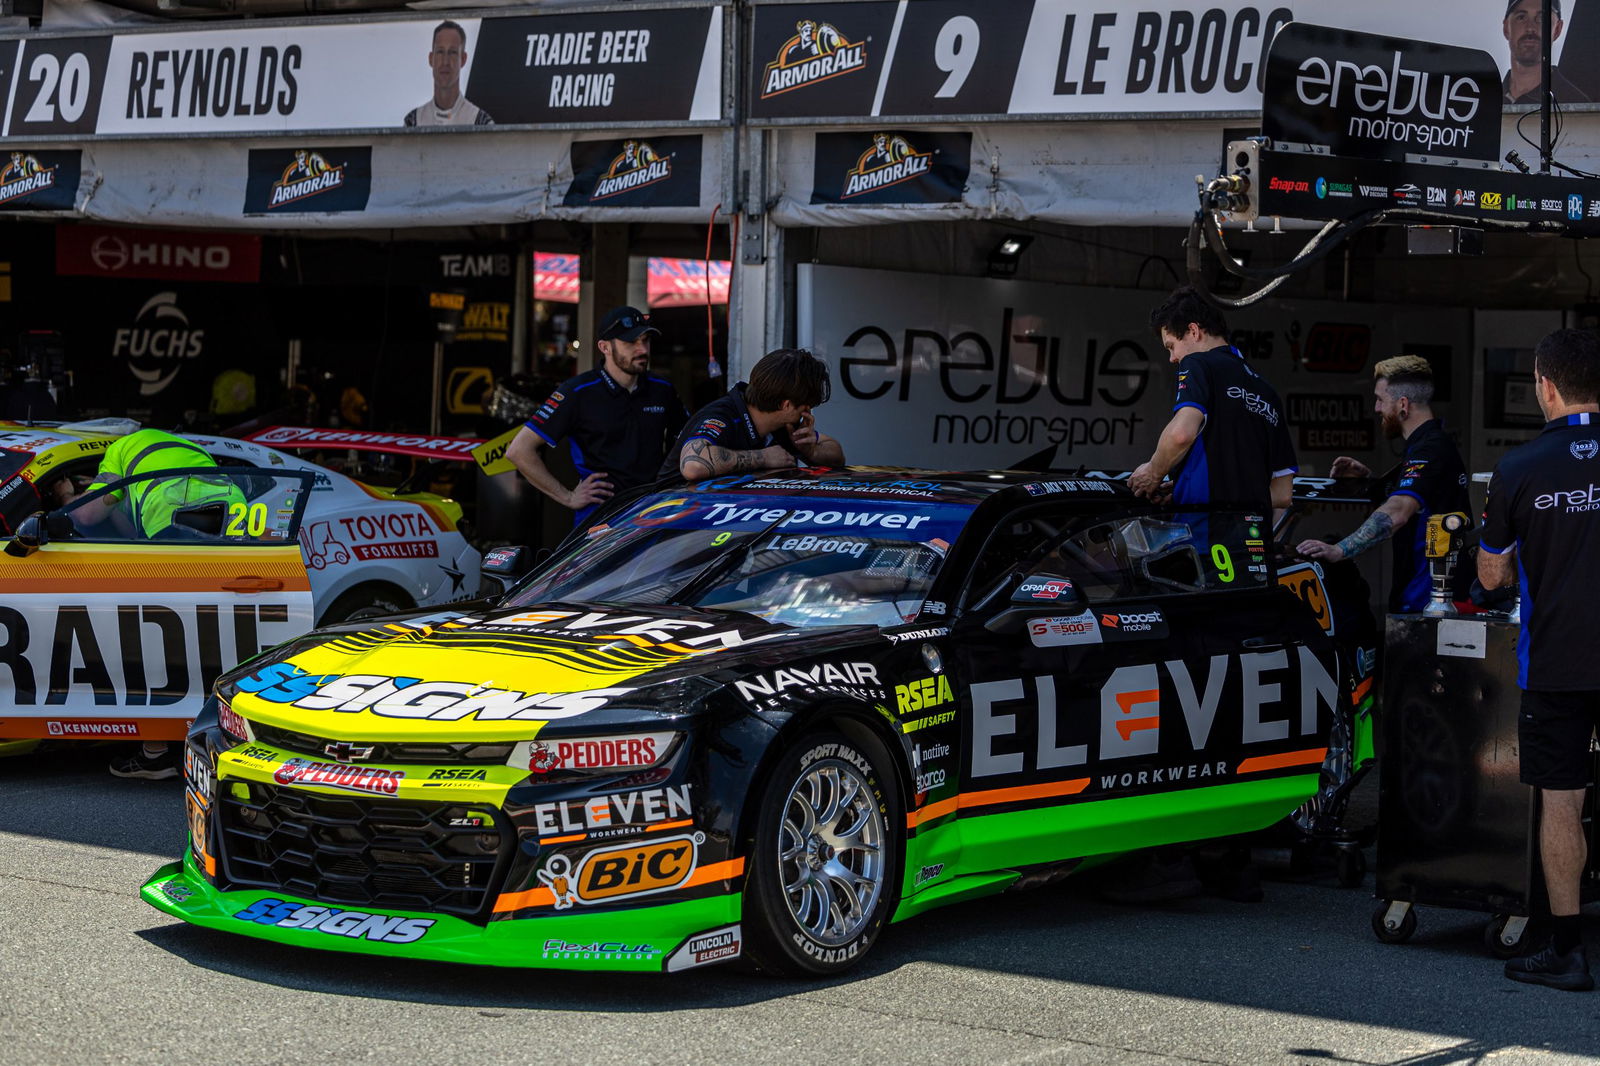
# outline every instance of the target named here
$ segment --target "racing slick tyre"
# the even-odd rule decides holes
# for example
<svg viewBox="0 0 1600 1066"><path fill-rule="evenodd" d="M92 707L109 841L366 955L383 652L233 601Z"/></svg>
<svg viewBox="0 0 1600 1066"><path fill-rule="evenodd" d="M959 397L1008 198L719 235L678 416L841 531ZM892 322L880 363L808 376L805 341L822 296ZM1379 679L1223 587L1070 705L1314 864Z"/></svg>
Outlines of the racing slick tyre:
<svg viewBox="0 0 1600 1066"><path fill-rule="evenodd" d="M404 594L385 586L364 585L350 589L338 596L323 615L318 624L322 626L379 617L404 611L414 606Z"/></svg>
<svg viewBox="0 0 1600 1066"><path fill-rule="evenodd" d="M743 919L749 960L765 973L787 976L827 976L845 971L863 960L893 911L902 874L904 811L888 758L881 745L867 737L858 740L830 731L811 734L790 745L778 758L762 790L743 901Z"/></svg>

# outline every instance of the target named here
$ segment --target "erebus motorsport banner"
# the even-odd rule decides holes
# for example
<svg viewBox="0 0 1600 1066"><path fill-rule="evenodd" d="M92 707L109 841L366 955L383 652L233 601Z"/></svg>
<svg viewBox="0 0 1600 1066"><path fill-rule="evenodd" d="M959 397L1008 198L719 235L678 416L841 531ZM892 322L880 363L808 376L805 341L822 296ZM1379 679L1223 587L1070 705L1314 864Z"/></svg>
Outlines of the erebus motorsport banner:
<svg viewBox="0 0 1600 1066"><path fill-rule="evenodd" d="M600 141L574 141L570 151L573 178L562 202L567 207L607 206L626 207L693 206L700 203L702 148L702 137L698 135L681 136L639 137Z"/></svg>
<svg viewBox="0 0 1600 1066"><path fill-rule="evenodd" d="M961 202L970 170L971 133L920 132L907 130L876 130L869 132L819 133L816 137L812 204L940 204Z"/></svg>
<svg viewBox="0 0 1600 1066"><path fill-rule="evenodd" d="M0 150L0 210L17 211L71 211L74 207L81 174L81 153L77 151L31 151L25 148Z"/></svg>
<svg viewBox="0 0 1600 1066"><path fill-rule="evenodd" d="M1044 115L1187 114L1210 111L1253 112L1261 107L1269 46L1282 27L1295 21L1487 52L1493 61L1495 82L1519 64L1518 85L1529 69L1529 23L1507 14L1507 0L1435 0L1429 3L1396 3L1392 0L1204 0L1180 0L1159 4L1101 0L879 0L875 2L759 4L754 9L747 99L752 120L941 116L1023 117ZM1569 39L1577 41L1575 55L1589 54L1600 32L1600 0L1563 0L1564 29L1554 48L1558 64ZM1561 103L1587 102L1600 90L1600 67L1573 62L1559 83Z"/></svg>
<svg viewBox="0 0 1600 1066"><path fill-rule="evenodd" d="M282 133L300 131L583 122L678 122L722 118L723 9L721 5L491 18L401 18L345 23L221 25L199 29L144 31L65 37L36 35L0 40L0 99L7 100L0 137L29 138L68 134Z"/></svg>
<svg viewBox="0 0 1600 1066"><path fill-rule="evenodd" d="M243 210L245 215L357 212L366 209L372 186L371 146L366 146L255 149L249 151L248 175Z"/></svg>
<svg viewBox="0 0 1600 1066"><path fill-rule="evenodd" d="M1404 160L1408 154L1497 162L1499 154L1502 91L1498 70L1488 53L1460 47L1397 39L1295 22L1279 32L1268 55L1262 133L1276 142L1308 143L1328 147L1335 156Z"/></svg>

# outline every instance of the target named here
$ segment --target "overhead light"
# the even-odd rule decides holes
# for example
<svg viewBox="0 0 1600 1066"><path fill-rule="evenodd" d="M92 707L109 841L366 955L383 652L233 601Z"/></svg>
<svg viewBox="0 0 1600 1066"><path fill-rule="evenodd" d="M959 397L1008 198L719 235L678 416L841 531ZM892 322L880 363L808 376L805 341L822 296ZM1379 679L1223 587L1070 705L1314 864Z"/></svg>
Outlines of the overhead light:
<svg viewBox="0 0 1600 1066"><path fill-rule="evenodd" d="M1011 234L1002 238L989 255L987 264L989 277L1013 277L1016 273L1021 255L1032 242L1033 236L1024 234Z"/></svg>

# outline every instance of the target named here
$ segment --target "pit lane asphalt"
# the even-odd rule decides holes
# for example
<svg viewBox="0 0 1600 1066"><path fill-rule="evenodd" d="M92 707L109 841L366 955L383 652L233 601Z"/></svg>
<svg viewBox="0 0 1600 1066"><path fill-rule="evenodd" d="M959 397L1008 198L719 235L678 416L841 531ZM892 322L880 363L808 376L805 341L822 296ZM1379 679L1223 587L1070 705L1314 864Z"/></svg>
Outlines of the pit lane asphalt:
<svg viewBox="0 0 1600 1066"><path fill-rule="evenodd" d="M80 748L0 761L0 1064L152 1063L595 1063L1380 1063L1384 1064L1600 1062L1600 992L1578 995L1512 984L1481 948L1479 915L1424 909L1419 932L1407 945L1380 945L1369 931L1370 890L1340 890L1329 875L1296 882L1268 881L1266 903L1251 906L1205 898L1143 908L1113 905L1060 886L960 905L891 927L864 968L846 979L819 983L777 981L719 969L660 977L523 972L303 951L186 926L141 903L135 890L156 866L179 854L185 831L179 782L119 781L103 773L108 749ZM1588 949L1600 960L1600 921L1590 908Z"/></svg>

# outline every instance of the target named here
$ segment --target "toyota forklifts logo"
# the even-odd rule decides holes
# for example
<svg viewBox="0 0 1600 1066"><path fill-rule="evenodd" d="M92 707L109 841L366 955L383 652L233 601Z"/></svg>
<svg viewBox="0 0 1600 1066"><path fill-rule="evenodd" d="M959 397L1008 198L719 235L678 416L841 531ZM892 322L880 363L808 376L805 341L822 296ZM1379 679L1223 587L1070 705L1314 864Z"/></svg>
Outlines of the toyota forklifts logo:
<svg viewBox="0 0 1600 1066"><path fill-rule="evenodd" d="M765 99L816 83L864 69L867 61L864 44L851 42L832 24L803 18L796 23L796 34L781 45L775 59L767 64L763 75L761 98Z"/></svg>
<svg viewBox="0 0 1600 1066"><path fill-rule="evenodd" d="M657 154L648 142L629 140L624 143L622 151L614 158L605 173L600 176L590 199L596 201L669 179L672 174L671 157Z"/></svg>
<svg viewBox="0 0 1600 1066"><path fill-rule="evenodd" d="M931 168L933 156L932 152L918 152L904 136L881 133L874 134L872 147L861 155L852 169L847 172L845 185L841 198L849 198L926 176Z"/></svg>

